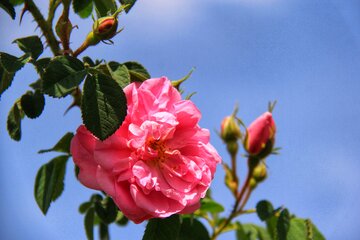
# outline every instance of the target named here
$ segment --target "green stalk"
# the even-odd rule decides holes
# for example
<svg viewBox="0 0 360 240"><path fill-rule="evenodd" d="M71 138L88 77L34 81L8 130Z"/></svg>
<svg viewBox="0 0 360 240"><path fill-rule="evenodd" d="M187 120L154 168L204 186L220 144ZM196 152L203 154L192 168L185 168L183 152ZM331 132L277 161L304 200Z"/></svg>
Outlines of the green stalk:
<svg viewBox="0 0 360 240"><path fill-rule="evenodd" d="M58 40L57 40L51 27L47 21L46 21L38 8L33 1L34 0L25 0L25 5L27 9L32 15L39 26L44 35L49 46L54 55L59 55L60 53L60 49Z"/></svg>

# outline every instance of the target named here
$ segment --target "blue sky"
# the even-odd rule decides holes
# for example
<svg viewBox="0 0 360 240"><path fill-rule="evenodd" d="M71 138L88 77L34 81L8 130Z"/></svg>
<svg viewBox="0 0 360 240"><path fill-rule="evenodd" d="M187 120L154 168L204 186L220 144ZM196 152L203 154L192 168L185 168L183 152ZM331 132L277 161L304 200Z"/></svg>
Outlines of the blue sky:
<svg viewBox="0 0 360 240"><path fill-rule="evenodd" d="M252 207L261 199L268 199L277 206L284 205L299 217L310 217L328 239L355 239L360 233L357 223L357 215L360 211L359 199L360 165L358 158L360 154L360 106L360 2L355 0L206 0L143 1L139 0L130 14L120 16L120 25L126 29L115 38L115 46L101 45L86 52L91 57L118 61L137 60L147 67L153 77L166 75L171 79L179 79L193 67L197 67L192 77L185 85L185 91L198 93L192 98L204 115L200 125L212 130L212 142L222 156L224 161L229 162L224 146L215 133L223 117L231 113L235 102L240 104L239 116L248 124L266 110L268 101L277 99L278 103L274 115L278 130L277 145L282 147L281 155L268 158L269 178L254 193L247 206ZM1 239L84 239L83 218L77 211L79 204L87 200L93 192L79 184L74 178L72 161L68 165L64 193L51 207L45 218L39 210L33 197L33 184L37 169L56 154L38 155L37 150L52 146L65 132L75 130L81 122L80 113L76 108L63 117L64 111L71 102L70 97L60 101L47 97L45 110L38 120L25 119L22 124L23 133L22 142L14 142L8 136L6 130L6 116L14 101L28 89L27 85L36 79L36 72L27 65L16 77L12 87L0 99L0 187L2 191L0 202L0 219L2 226L0 233ZM17 55L22 53L11 43L13 39L33 34L35 27L27 13L21 26L0 10L1 33L0 50ZM233 204L231 196L223 184L223 170L218 168L213 185L213 197L224 204L228 212ZM140 239L145 225L130 224L127 228L111 227L112 239ZM72 33L72 45L74 49L81 43L91 26L90 22L74 17L73 23L80 27ZM239 158L239 174L245 175L245 159ZM247 216L238 219L243 222L257 221L255 216ZM226 233L221 239L234 239L234 233ZM43 12L46 8L46 0L41 0Z"/></svg>

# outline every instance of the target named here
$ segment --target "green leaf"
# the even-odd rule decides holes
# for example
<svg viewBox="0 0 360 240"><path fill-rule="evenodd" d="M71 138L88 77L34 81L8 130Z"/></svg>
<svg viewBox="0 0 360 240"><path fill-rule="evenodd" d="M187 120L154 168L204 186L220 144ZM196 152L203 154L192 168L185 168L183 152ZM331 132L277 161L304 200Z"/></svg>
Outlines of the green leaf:
<svg viewBox="0 0 360 240"><path fill-rule="evenodd" d="M269 201L265 200L261 200L263 201L258 202L256 206L256 209L258 217L263 221L267 219L273 215L274 209L272 205Z"/></svg>
<svg viewBox="0 0 360 240"><path fill-rule="evenodd" d="M116 206L111 198L107 197L102 201L95 201L94 207L95 205L95 211L97 215L103 223L108 224L109 224L115 221L117 216L117 213L118 211Z"/></svg>
<svg viewBox="0 0 360 240"><path fill-rule="evenodd" d="M10 0L10 2L13 6L17 6L23 4L24 2L24 0Z"/></svg>
<svg viewBox="0 0 360 240"><path fill-rule="evenodd" d="M294 218L290 220L290 226L289 231L287 235L287 240L325 240L324 236L319 232L315 225L313 225L311 221L307 219Z"/></svg>
<svg viewBox="0 0 360 240"><path fill-rule="evenodd" d="M32 119L36 118L40 116L44 108L45 104L45 99L43 95L39 91L35 91L35 93L31 91L27 91L21 98L21 106L23 111L25 112L26 116Z"/></svg>
<svg viewBox="0 0 360 240"><path fill-rule="evenodd" d="M86 70L82 62L76 58L69 56L57 56L50 61L43 76L43 92L50 96L60 98L65 96L69 94L82 82L86 75Z"/></svg>
<svg viewBox="0 0 360 240"><path fill-rule="evenodd" d="M93 1L91 0L73 0L73 8L74 12L80 16L82 18L86 18L90 16L93 10Z"/></svg>
<svg viewBox="0 0 360 240"><path fill-rule="evenodd" d="M108 225L103 223L100 223L99 228L99 236L100 238L98 239L103 240L109 240L110 238L109 236Z"/></svg>
<svg viewBox="0 0 360 240"><path fill-rule="evenodd" d="M277 227L278 217L274 216L272 216L266 220L266 226L267 230L270 235L272 239L276 239L277 240Z"/></svg>
<svg viewBox="0 0 360 240"><path fill-rule="evenodd" d="M238 240L270 240L272 239L268 232L267 233L266 229L260 226L253 224L240 224L238 221L237 224L237 230L236 235Z"/></svg>
<svg viewBox="0 0 360 240"><path fill-rule="evenodd" d="M41 54L43 51L43 45L39 37L35 35L33 36L31 36L23 38L16 39L12 42L15 43L17 43L20 49L26 53L28 53L33 59L37 59Z"/></svg>
<svg viewBox="0 0 360 240"><path fill-rule="evenodd" d="M220 204L209 198L205 198L201 200L201 204L200 211L203 212L215 213L219 213L224 211L224 207Z"/></svg>
<svg viewBox="0 0 360 240"><path fill-rule="evenodd" d="M238 223L237 228L236 235L238 240L257 240L258 238L258 232L256 228L253 224L242 224Z"/></svg>
<svg viewBox="0 0 360 240"><path fill-rule="evenodd" d="M9 0L4 0L0 1L0 8L4 9L11 17L13 19L15 19L16 15L15 10L13 6L10 2Z"/></svg>
<svg viewBox="0 0 360 240"><path fill-rule="evenodd" d="M7 123L7 129L10 136L13 140L19 141L21 138L21 121L24 116L24 114L17 102L16 102L11 109L8 114Z"/></svg>
<svg viewBox="0 0 360 240"><path fill-rule="evenodd" d="M106 65L111 76L122 88L124 88L128 85L130 84L130 75L128 70L126 66L118 63L116 62L110 61L112 62L107 63L107 65Z"/></svg>
<svg viewBox="0 0 360 240"><path fill-rule="evenodd" d="M0 64L0 96L1 98L2 93L10 87L14 78L15 74L16 73L11 73L7 72Z"/></svg>
<svg viewBox="0 0 360 240"><path fill-rule="evenodd" d="M121 87L111 78L102 74L97 74L93 76L90 75L86 78L84 86L81 108L83 121L88 130L101 140L104 140L115 132L119 128L126 116L127 112L127 104L125 95Z"/></svg>
<svg viewBox="0 0 360 240"><path fill-rule="evenodd" d="M143 240L164 240L177 239L180 231L180 219L179 215L173 215L171 216L163 219L157 218L150 219L146 227L144 235L142 239Z"/></svg>
<svg viewBox="0 0 360 240"><path fill-rule="evenodd" d="M42 212L46 215L52 201L54 201L60 196L63 191L64 187L64 179L66 163L69 157L69 156L64 155L62 156L58 156L42 166L39 170L36 177L34 191L35 198L38 205Z"/></svg>
<svg viewBox="0 0 360 240"><path fill-rule="evenodd" d="M309 230L311 226L313 233L312 231L313 240L325 240L325 237L323 235L315 225L308 219L304 220L306 221L308 226L309 226L308 228Z"/></svg>
<svg viewBox="0 0 360 240"><path fill-rule="evenodd" d="M51 60L51 58L40 58L42 59L38 59L34 64L35 64L35 67L40 76L42 76L43 75Z"/></svg>
<svg viewBox="0 0 360 240"><path fill-rule="evenodd" d="M3 68L9 73L13 73L18 71L19 70L31 59L29 54L26 54L19 58L16 57L12 55L2 52L0 52L0 63Z"/></svg>
<svg viewBox="0 0 360 240"><path fill-rule="evenodd" d="M39 154L53 151L58 152L66 153L70 154L70 147L71 141L74 135L72 132L67 132L52 148L38 151Z"/></svg>
<svg viewBox="0 0 360 240"><path fill-rule="evenodd" d="M95 64L91 58L87 56L86 56L82 58L84 59L83 60L84 64L88 64L90 67L94 67L95 65Z"/></svg>
<svg viewBox="0 0 360 240"><path fill-rule="evenodd" d="M126 226L129 221L127 217L125 217L121 211L118 211L117 214L115 221L116 224L120 226Z"/></svg>
<svg viewBox="0 0 360 240"><path fill-rule="evenodd" d="M183 218L180 229L180 232L178 237L177 240L208 240L210 239L209 234L206 228L199 220L195 219L187 218Z"/></svg>
<svg viewBox="0 0 360 240"><path fill-rule="evenodd" d="M89 208L84 218L84 223L86 235L88 240L92 240L94 239L94 235L93 231L94 227L94 219L95 215L94 208Z"/></svg>
<svg viewBox="0 0 360 240"><path fill-rule="evenodd" d="M135 62L131 61L133 62L127 62L123 63L128 69L130 76L131 83L132 82L142 82L146 80L151 78L150 74L148 72L140 63Z"/></svg>
<svg viewBox="0 0 360 240"><path fill-rule="evenodd" d="M129 6L125 8L125 12L127 13L129 12L136 2L136 0L119 0L122 5L129 5Z"/></svg>
<svg viewBox="0 0 360 240"><path fill-rule="evenodd" d="M40 78L34 82L28 85L34 90L42 91L42 79Z"/></svg>
<svg viewBox="0 0 360 240"><path fill-rule="evenodd" d="M94 2L96 11L99 18L102 17L107 16L114 13L117 9L117 7L115 1L116 0L93 0Z"/></svg>
<svg viewBox="0 0 360 240"><path fill-rule="evenodd" d="M92 203L90 202L86 202L82 203L79 207L79 211L82 215L83 214L92 206Z"/></svg>
<svg viewBox="0 0 360 240"><path fill-rule="evenodd" d="M280 215L277 222L277 235L279 240L287 240L287 236L290 226L290 215L288 210L286 209L285 209L280 212Z"/></svg>

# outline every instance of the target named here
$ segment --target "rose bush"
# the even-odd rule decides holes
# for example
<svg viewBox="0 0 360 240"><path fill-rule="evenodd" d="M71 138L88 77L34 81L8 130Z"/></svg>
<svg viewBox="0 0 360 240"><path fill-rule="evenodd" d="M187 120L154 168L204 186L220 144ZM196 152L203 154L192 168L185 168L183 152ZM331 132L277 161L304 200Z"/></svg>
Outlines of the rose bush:
<svg viewBox="0 0 360 240"><path fill-rule="evenodd" d="M189 100L182 100L180 94L166 77L146 80L142 83L132 83L124 89L126 95L128 108L126 119L118 130L110 137L102 142L92 135L83 125L79 127L71 143L71 152L75 163L80 169L78 177L81 183L90 188L104 191L112 198L124 215L136 223L155 217L164 218L176 213L191 213L200 207L200 199L204 197L214 175L217 164L222 161L217 152L209 142L209 131L198 126L201 114L195 105Z"/></svg>

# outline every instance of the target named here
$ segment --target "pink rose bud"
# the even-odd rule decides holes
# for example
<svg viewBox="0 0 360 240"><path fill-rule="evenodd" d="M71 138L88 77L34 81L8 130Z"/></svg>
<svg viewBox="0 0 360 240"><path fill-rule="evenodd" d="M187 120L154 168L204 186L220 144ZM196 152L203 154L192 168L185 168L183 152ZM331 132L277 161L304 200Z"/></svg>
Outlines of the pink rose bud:
<svg viewBox="0 0 360 240"><path fill-rule="evenodd" d="M231 115L224 118L221 124L221 128L220 135L223 140L223 141L227 143L237 141L240 137L241 139L241 132L237 122L234 116Z"/></svg>
<svg viewBox="0 0 360 240"><path fill-rule="evenodd" d="M93 31L95 36L99 37L102 40L106 40L110 39L115 35L117 31L118 23L117 17L111 16L107 17L104 17L97 20L94 24L94 29Z"/></svg>
<svg viewBox="0 0 360 240"><path fill-rule="evenodd" d="M252 123L250 125L247 130L247 132L244 143L244 147L251 156L255 156L259 158L264 158L271 153L274 144L276 128L275 123L270 112L265 112Z"/></svg>

